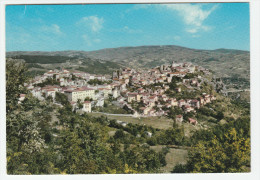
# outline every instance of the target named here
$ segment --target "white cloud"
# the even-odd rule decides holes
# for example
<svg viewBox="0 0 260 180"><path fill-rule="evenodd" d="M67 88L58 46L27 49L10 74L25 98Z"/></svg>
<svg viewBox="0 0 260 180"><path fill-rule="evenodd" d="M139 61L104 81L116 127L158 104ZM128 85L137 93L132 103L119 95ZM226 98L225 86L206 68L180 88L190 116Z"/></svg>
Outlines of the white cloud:
<svg viewBox="0 0 260 180"><path fill-rule="evenodd" d="M63 34L61 30L60 31L60 27L56 24L53 24L49 26L43 26L41 27L41 31L47 33L51 33L57 35L62 35Z"/></svg>
<svg viewBox="0 0 260 180"><path fill-rule="evenodd" d="M185 31L192 34L195 34L199 32L204 32L208 31L212 29L213 28L209 26L204 24L204 22L209 16L218 6L219 5L214 5L210 8L205 8L205 4L185 4L178 3L174 4L161 4L157 5L147 4L138 4L127 10L126 9L126 13L130 12L131 11L142 9L147 9L155 7L158 8L163 8L163 10L176 11L183 21L186 26Z"/></svg>
<svg viewBox="0 0 260 180"><path fill-rule="evenodd" d="M161 7L164 7L169 10L177 11L178 13L182 18L184 22L187 26L186 31L193 34L198 32L201 31L208 31L212 28L203 24L204 22L208 17L217 7L217 5L215 5L211 8L207 10L202 9L203 5L197 4L162 4Z"/></svg>
<svg viewBox="0 0 260 180"><path fill-rule="evenodd" d="M87 16L89 17L85 17L81 18L81 20L76 24L81 24L85 26L90 28L92 32L99 32L103 27L104 19L102 18L100 18L96 16Z"/></svg>

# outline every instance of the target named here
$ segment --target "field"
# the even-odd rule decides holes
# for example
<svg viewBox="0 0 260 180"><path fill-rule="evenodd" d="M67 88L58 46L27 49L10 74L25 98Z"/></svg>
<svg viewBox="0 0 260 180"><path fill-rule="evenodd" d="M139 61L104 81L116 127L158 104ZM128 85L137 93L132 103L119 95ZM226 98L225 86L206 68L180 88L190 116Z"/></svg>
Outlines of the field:
<svg viewBox="0 0 260 180"><path fill-rule="evenodd" d="M187 159L188 153L188 151L184 149L180 149L170 148L170 149L166 156L166 160L167 164L166 166L161 168L162 173L170 173L173 169L174 166L178 164L185 164ZM156 151L160 151L164 146L158 145L160 146L150 146L150 148Z"/></svg>
<svg viewBox="0 0 260 180"><path fill-rule="evenodd" d="M152 127L160 129L167 129L173 126L173 120L163 116L161 117L152 117L138 118L121 116L109 115L104 115L106 116L110 119L114 119L119 120L125 122L142 125L152 126ZM183 123L179 125L183 125L184 129L185 136L190 137L193 131L202 128L200 125L195 126L191 124L187 123ZM88 113L94 117L98 117L104 114L97 112Z"/></svg>
<svg viewBox="0 0 260 180"><path fill-rule="evenodd" d="M125 122L136 124L151 126L155 128L162 129L167 129L173 126L173 121L172 120L165 117L152 117L140 118L128 117L122 116L106 115L109 119L114 119L119 120ZM102 115L102 113L94 112L96 113L90 113L90 115L97 117Z"/></svg>

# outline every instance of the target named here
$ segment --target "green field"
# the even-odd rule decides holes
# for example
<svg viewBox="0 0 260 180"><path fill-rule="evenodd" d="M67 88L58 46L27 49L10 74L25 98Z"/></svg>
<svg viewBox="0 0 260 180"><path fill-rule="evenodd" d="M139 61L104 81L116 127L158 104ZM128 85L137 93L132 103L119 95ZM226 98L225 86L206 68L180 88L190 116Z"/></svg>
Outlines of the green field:
<svg viewBox="0 0 260 180"><path fill-rule="evenodd" d="M120 116L108 115L104 115L106 116L110 119L114 119L119 120L125 122L136 124L151 126L155 128L162 129L167 129L171 127L172 127L173 123L174 122L170 119L165 117L152 117L138 118L130 117ZM98 117L102 115L102 113L94 112L96 113L92 112L94 113L88 113L93 116Z"/></svg>
<svg viewBox="0 0 260 180"><path fill-rule="evenodd" d="M114 119L119 120L121 121L135 124L151 126L155 128L162 129L167 129L172 127L173 125L173 120L168 118L164 116L158 117L145 117L139 118L120 116L108 115L104 115L106 116L110 119ZM201 126L197 125L195 126L191 124L187 123L186 123L179 124L184 126L185 137L186 135L187 137L191 136L192 132L201 128ZM97 112L88 113L94 117L98 117L104 114Z"/></svg>
<svg viewBox="0 0 260 180"><path fill-rule="evenodd" d="M167 164L166 166L161 168L162 173L170 173L173 169L174 166L178 164L185 164L187 160L188 155L188 151L184 149L180 149L170 148L170 149L166 156L166 160ZM161 145L157 146L150 146L150 148L154 150L159 152L164 146Z"/></svg>

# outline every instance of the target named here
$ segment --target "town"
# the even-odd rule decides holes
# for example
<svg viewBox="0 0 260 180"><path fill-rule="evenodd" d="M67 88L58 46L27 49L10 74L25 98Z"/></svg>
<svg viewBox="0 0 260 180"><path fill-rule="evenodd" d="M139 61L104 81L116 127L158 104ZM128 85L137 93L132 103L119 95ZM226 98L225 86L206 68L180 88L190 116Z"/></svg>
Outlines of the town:
<svg viewBox="0 0 260 180"><path fill-rule="evenodd" d="M37 76L29 83L25 85L32 95L41 100L49 98L57 105L62 106L60 103L55 101L56 93L61 93L65 95L72 106L72 110L90 113L96 107L103 107L107 99L110 99L115 106L126 110L135 117L166 116L169 112L170 108L178 107L182 109L184 113L194 112L202 106L217 99L212 93L207 93L198 91L202 89L202 84L207 81L204 75L210 75L209 70L191 63L176 63L173 61L170 65L165 64L148 70L137 70L129 68L123 68L113 72L111 78L107 78L102 75L93 75L85 72L71 71L62 68L61 70L56 69L48 71L41 76ZM202 92L192 98L185 98L180 95L181 91L193 92ZM176 116L176 121L183 122L183 113ZM198 123L195 119L189 118L189 122L195 125ZM21 93L20 102L24 99L26 95Z"/></svg>

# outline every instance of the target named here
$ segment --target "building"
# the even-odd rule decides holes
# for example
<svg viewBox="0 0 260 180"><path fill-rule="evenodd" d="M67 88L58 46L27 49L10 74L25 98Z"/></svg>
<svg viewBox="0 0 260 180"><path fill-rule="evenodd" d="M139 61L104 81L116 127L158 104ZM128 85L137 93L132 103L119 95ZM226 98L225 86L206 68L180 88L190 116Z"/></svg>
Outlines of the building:
<svg viewBox="0 0 260 180"><path fill-rule="evenodd" d="M188 120L190 124L197 125L198 124L197 120L190 118Z"/></svg>
<svg viewBox="0 0 260 180"><path fill-rule="evenodd" d="M79 100L84 101L84 100L87 96L86 91L82 90L68 90L64 91L64 93L68 98L69 101L77 102Z"/></svg>
<svg viewBox="0 0 260 180"><path fill-rule="evenodd" d="M120 93L116 87L112 92L113 98L116 98L120 96Z"/></svg>
<svg viewBox="0 0 260 180"><path fill-rule="evenodd" d="M19 104L24 100L26 95L24 94L20 94L20 99L19 97L18 104Z"/></svg>
<svg viewBox="0 0 260 180"><path fill-rule="evenodd" d="M53 98L54 99L55 99L56 91L53 89L46 89L45 92L45 97L48 97L49 96Z"/></svg>
<svg viewBox="0 0 260 180"><path fill-rule="evenodd" d="M183 116L181 115L176 115L176 121L178 122L182 122L183 120Z"/></svg>
<svg viewBox="0 0 260 180"><path fill-rule="evenodd" d="M104 105L104 98L100 98L98 99L97 100L95 106L99 107L103 107Z"/></svg>
<svg viewBox="0 0 260 180"><path fill-rule="evenodd" d="M130 102L135 101L140 102L140 98L141 98L139 94L137 93L128 93L128 98L127 96L128 100L127 98L128 102Z"/></svg>
<svg viewBox="0 0 260 180"><path fill-rule="evenodd" d="M95 99L95 90L91 88L77 88L79 89L72 90L68 90L64 91L64 93L68 98L69 101L72 101L77 102L79 100L84 101L86 97L88 97L94 99Z"/></svg>
<svg viewBox="0 0 260 180"><path fill-rule="evenodd" d="M81 109L85 112L91 112L91 102L89 101L85 101L83 104L83 109Z"/></svg>

